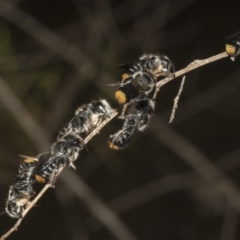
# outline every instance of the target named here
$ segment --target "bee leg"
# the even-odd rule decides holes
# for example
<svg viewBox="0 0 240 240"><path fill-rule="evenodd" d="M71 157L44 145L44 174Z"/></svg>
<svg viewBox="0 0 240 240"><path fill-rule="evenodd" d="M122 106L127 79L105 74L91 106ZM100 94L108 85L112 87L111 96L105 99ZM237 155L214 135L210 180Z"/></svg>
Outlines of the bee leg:
<svg viewBox="0 0 240 240"><path fill-rule="evenodd" d="M132 82L132 77L129 77L127 78L122 81L111 84L107 84L107 86L121 86L122 87Z"/></svg>
<svg viewBox="0 0 240 240"><path fill-rule="evenodd" d="M155 88L155 84L151 86L150 85L150 89L141 95L146 95L147 96L151 94Z"/></svg>
<svg viewBox="0 0 240 240"><path fill-rule="evenodd" d="M74 162L70 160L70 159L66 157L62 159L61 160L61 165L59 165L57 169L62 169L63 168L67 166L68 167L70 167L74 169L75 170L76 170L76 166L72 163ZM55 170L57 171L59 170Z"/></svg>
<svg viewBox="0 0 240 240"><path fill-rule="evenodd" d="M148 95L145 94L147 93L142 93L142 94L128 102L124 104L123 109L122 107L121 115L117 118L122 119L126 118L125 117L126 112L129 105L133 104L134 102L138 101L138 99Z"/></svg>
<svg viewBox="0 0 240 240"><path fill-rule="evenodd" d="M107 86L121 86L122 84L122 82L118 82L111 84L107 84Z"/></svg>
<svg viewBox="0 0 240 240"><path fill-rule="evenodd" d="M124 104L123 109L122 107L121 115L117 118L121 119L124 119L125 117L125 113L127 108L132 101L129 102Z"/></svg>
<svg viewBox="0 0 240 240"><path fill-rule="evenodd" d="M64 135L61 131L58 133L57 140L58 141L62 140L64 137L70 133L71 129L68 129Z"/></svg>
<svg viewBox="0 0 240 240"><path fill-rule="evenodd" d="M55 184L57 179L58 174L63 167L62 168L58 168L58 169L54 171L49 180L49 184L51 185L51 188L55 188Z"/></svg>
<svg viewBox="0 0 240 240"><path fill-rule="evenodd" d="M174 73L170 73L169 76L173 78L175 78L175 71Z"/></svg>
<svg viewBox="0 0 240 240"><path fill-rule="evenodd" d="M74 169L75 170L76 170L76 166L74 165L72 161L70 161L68 165L70 167Z"/></svg>

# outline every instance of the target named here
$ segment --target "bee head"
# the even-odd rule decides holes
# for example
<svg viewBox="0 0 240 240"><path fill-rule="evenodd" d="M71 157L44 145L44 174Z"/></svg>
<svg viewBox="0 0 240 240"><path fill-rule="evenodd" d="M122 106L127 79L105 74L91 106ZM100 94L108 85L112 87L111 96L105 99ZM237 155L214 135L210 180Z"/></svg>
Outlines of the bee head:
<svg viewBox="0 0 240 240"><path fill-rule="evenodd" d="M229 38L226 40L225 49L228 55L232 57L235 57L239 55L240 53L240 37L232 37L234 38Z"/></svg>
<svg viewBox="0 0 240 240"><path fill-rule="evenodd" d="M66 150L68 150L68 148L75 147L82 149L83 149L85 144L84 143L82 138L76 134L72 132L73 133L70 133L64 137L63 137L59 143L60 143L62 148Z"/></svg>
<svg viewBox="0 0 240 240"><path fill-rule="evenodd" d="M20 206L16 203L18 202L13 200L11 201L7 201L5 209L5 211L10 217L15 218L22 218L22 213L24 209L24 207L22 206Z"/></svg>
<svg viewBox="0 0 240 240"><path fill-rule="evenodd" d="M99 99L101 100L97 100L92 102L94 110L99 114L106 117L110 117L111 109L111 108L108 102L104 99Z"/></svg>

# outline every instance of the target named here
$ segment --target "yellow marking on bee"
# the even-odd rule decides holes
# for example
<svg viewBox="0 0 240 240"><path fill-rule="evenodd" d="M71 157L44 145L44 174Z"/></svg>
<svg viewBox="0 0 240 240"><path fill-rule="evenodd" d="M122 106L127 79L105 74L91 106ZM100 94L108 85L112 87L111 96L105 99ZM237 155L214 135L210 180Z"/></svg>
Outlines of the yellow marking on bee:
<svg viewBox="0 0 240 240"><path fill-rule="evenodd" d="M119 150L119 147L113 143L112 142L108 142L108 144L110 148L115 150Z"/></svg>
<svg viewBox="0 0 240 240"><path fill-rule="evenodd" d="M236 48L234 46L226 44L225 47L226 52L231 56L235 55L236 51Z"/></svg>
<svg viewBox="0 0 240 240"><path fill-rule="evenodd" d="M36 161L34 158L29 157L23 160L25 161L23 162L28 163L32 163Z"/></svg>
<svg viewBox="0 0 240 240"><path fill-rule="evenodd" d="M31 163L35 161L38 161L38 158L24 155L20 154L18 155L23 158L24 158L23 162L27 163Z"/></svg>
<svg viewBox="0 0 240 240"><path fill-rule="evenodd" d="M163 76L167 75L163 72L162 73L163 68L162 65L159 65L159 67L155 69L152 73L153 78L156 79L156 77Z"/></svg>
<svg viewBox="0 0 240 240"><path fill-rule="evenodd" d="M29 198L25 197L26 198L22 198L16 201L16 205L19 207L26 205L29 201Z"/></svg>
<svg viewBox="0 0 240 240"><path fill-rule="evenodd" d="M118 102L122 104L126 102L127 101L126 94L120 90L117 90L115 93L115 97L118 101Z"/></svg>
<svg viewBox="0 0 240 240"><path fill-rule="evenodd" d="M129 79L129 74L125 73L123 74L122 75L122 79L123 81L127 79L128 77Z"/></svg>
<svg viewBox="0 0 240 240"><path fill-rule="evenodd" d="M43 184L46 183L46 178L45 180L42 176L38 175L35 175L35 179L38 180L36 181Z"/></svg>

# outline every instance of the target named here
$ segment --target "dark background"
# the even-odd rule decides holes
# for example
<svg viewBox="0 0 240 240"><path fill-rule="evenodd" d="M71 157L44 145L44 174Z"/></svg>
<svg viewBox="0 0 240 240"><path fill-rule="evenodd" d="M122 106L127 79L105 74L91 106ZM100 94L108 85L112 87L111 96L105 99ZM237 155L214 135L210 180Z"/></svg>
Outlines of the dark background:
<svg viewBox="0 0 240 240"><path fill-rule="evenodd" d="M88 144L89 154L84 150L76 163L77 172L64 170L56 184L56 188L48 191L24 219L18 231L12 234L8 239L41 240L69 239L78 240L120 239L177 240L232 240L240 238L239 224L240 200L240 153L239 149L240 133L239 123L240 119L240 64L226 58L193 71L186 75L186 81L174 122L168 124L174 97L177 93L181 77L162 87L157 98L156 111L151 124L145 132L137 135L131 145L121 153L108 149L107 142L108 135L114 133L121 127L122 121L117 118L112 121ZM13 183L20 161L19 153L34 156L43 151L48 151L55 138L58 131L73 115L74 110L89 99L100 97L108 99L114 109L118 106L114 98L114 89L106 85L120 80L121 72L117 67L120 63L136 60L145 52L164 53L169 56L174 63L177 71L183 68L196 59L204 59L224 51L224 38L239 30L240 4L238 0L219 1L199 0L127 0L123 1L103 0L60 0L56 1L36 0L12 1L0 0L0 177L0 206L3 211L9 187ZM97 212L105 218L100 208L90 209L91 198L85 193L78 197L72 190L73 185L79 187L79 192L85 189L94 191L93 200L100 201L117 216L117 220L123 224L128 236L123 236L117 225L118 236L94 216ZM0 227L1 235L7 231L16 221L3 214L0 218ZM78 177L75 182L69 177L69 172ZM86 188L80 187L85 183Z"/></svg>

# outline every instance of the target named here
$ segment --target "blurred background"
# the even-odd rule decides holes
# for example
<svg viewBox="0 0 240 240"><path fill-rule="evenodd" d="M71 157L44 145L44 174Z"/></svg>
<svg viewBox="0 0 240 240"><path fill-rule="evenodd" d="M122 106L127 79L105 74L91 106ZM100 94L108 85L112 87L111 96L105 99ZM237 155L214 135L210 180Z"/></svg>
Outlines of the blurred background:
<svg viewBox="0 0 240 240"><path fill-rule="evenodd" d="M89 153L84 150L76 163L77 171L65 169L59 178L54 189L50 189L24 219L18 231L13 233L8 239L41 240L69 239L78 240L122 239L175 240L232 240L240 238L239 222L240 202L240 152L239 148L240 136L240 66L238 61L232 62L228 57L188 73L174 121L168 125L174 98L178 91L181 77L165 85L158 94L155 114L148 129L143 133L139 133L129 147L120 153L112 150L107 147L107 137L122 127L122 121L116 118L107 125L88 145ZM58 131L73 115L75 108L93 98L106 98L114 109L118 107L114 97L114 88L106 85L120 80L121 72L117 67L121 63L137 60L144 52L165 53L174 62L176 70L180 70L196 59L204 59L224 51L224 38L239 30L239 14L240 4L239 0L218 1L196 0L126 0L122 1L104 0L60 0L56 1L36 0L0 0L0 177L0 205L3 212L9 187L13 182L19 166L20 158L18 154L34 156L43 151L48 151L55 139ZM0 218L0 231L2 236L16 221L3 214Z"/></svg>

